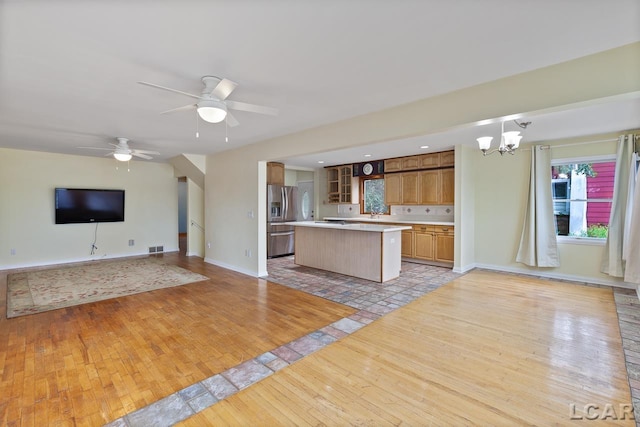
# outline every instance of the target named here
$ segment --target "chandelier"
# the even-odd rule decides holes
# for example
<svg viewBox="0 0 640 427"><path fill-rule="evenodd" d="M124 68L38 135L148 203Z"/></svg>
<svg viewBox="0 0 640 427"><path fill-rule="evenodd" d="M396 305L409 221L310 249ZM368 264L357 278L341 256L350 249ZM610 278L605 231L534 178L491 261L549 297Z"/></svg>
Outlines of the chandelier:
<svg viewBox="0 0 640 427"><path fill-rule="evenodd" d="M501 138L499 148L489 151L491 146L492 136L484 136L477 139L480 149L484 156L499 152L502 156L506 153L513 155L518 148L522 137L519 131L511 131L505 132L504 129L504 120L501 124ZM532 123L530 122L522 122L520 123L515 120L514 121L520 128L525 129Z"/></svg>

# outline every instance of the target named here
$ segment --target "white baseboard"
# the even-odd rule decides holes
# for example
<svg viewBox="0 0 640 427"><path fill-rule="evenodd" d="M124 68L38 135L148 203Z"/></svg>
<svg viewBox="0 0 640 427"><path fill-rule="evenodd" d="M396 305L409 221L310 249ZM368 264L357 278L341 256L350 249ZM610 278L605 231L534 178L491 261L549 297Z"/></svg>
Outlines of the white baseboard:
<svg viewBox="0 0 640 427"><path fill-rule="evenodd" d="M455 273L462 274L466 273L476 268L476 264L474 263L475 264L470 264L465 266L459 267L454 267L452 271Z"/></svg>
<svg viewBox="0 0 640 427"><path fill-rule="evenodd" d="M476 263L474 267L491 270L534 276L543 277L553 279L563 280L593 284L625 288L634 289L635 285L625 282L590 277L555 273L539 270L534 271L528 269L495 265Z"/></svg>
<svg viewBox="0 0 640 427"><path fill-rule="evenodd" d="M229 270L235 271L252 277L258 277L258 276L255 271L246 270L233 265L227 264L223 262L209 258L204 257L204 261L206 262Z"/></svg>
<svg viewBox="0 0 640 427"><path fill-rule="evenodd" d="M39 267L58 266L62 266L70 264L90 262L104 260L112 260L122 258L138 257L152 255L147 252L140 253L132 253L113 255L109 255L91 256L79 258L60 260L55 260L33 263L28 263L3 266L2 270L18 270ZM168 251L164 251L159 254L170 252Z"/></svg>

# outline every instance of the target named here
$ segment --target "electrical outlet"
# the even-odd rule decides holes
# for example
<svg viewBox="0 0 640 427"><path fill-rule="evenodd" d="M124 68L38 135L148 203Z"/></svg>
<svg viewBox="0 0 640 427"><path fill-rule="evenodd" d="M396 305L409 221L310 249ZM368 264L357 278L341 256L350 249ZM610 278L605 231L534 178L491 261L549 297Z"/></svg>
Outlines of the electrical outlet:
<svg viewBox="0 0 640 427"><path fill-rule="evenodd" d="M11 248L10 251L10 255L16 255L16 250L15 248Z"/></svg>
<svg viewBox="0 0 640 427"><path fill-rule="evenodd" d="M207 242L207 248L209 248L210 250L211 246L211 242Z"/></svg>
<svg viewBox="0 0 640 427"><path fill-rule="evenodd" d="M245 249L245 256L250 258L252 257L252 253L251 249Z"/></svg>
<svg viewBox="0 0 640 427"><path fill-rule="evenodd" d="M252 210L248 211L247 216L247 217L251 219L254 218L254 212L255 211Z"/></svg>
<svg viewBox="0 0 640 427"><path fill-rule="evenodd" d="M134 239L130 239L128 242L128 246L134 246Z"/></svg>

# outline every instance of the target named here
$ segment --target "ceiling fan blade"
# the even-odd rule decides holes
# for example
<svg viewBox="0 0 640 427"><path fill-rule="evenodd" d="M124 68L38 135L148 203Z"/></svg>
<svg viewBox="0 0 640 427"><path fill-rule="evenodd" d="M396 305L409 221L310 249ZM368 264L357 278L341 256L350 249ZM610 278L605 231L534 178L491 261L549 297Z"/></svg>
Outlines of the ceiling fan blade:
<svg viewBox="0 0 640 427"><path fill-rule="evenodd" d="M160 155L160 153L156 151L141 150L135 149L133 151L132 149L132 154L138 153L145 154Z"/></svg>
<svg viewBox="0 0 640 427"><path fill-rule="evenodd" d="M239 124L239 123L235 117L229 112L227 110L227 114L225 119L228 126L233 127L238 126Z"/></svg>
<svg viewBox="0 0 640 427"><path fill-rule="evenodd" d="M160 114L172 113L173 112L191 110L197 108L197 104L190 104L184 106L168 110L161 112Z"/></svg>
<svg viewBox="0 0 640 427"><path fill-rule="evenodd" d="M107 148L91 147L78 147L76 148L83 149L88 149L101 150L114 151L110 148Z"/></svg>
<svg viewBox="0 0 640 427"><path fill-rule="evenodd" d="M237 83L234 82L225 78L223 78L213 90L210 95L214 96L220 100L225 100L233 91L237 87Z"/></svg>
<svg viewBox="0 0 640 427"><path fill-rule="evenodd" d="M274 108L241 102L228 100L224 103L226 103L227 107L235 110L244 111L262 114L270 115L274 115L274 116L278 114L278 109Z"/></svg>
<svg viewBox="0 0 640 427"><path fill-rule="evenodd" d="M168 91L185 95L193 98L200 99L201 97L197 95L192 94L178 90L166 87L165 87L151 83L140 81L138 81L138 83L144 85Z"/></svg>
<svg viewBox="0 0 640 427"><path fill-rule="evenodd" d="M150 156L145 155L147 154L142 154L138 152L134 151L130 153L133 157L134 156L149 160L153 158Z"/></svg>

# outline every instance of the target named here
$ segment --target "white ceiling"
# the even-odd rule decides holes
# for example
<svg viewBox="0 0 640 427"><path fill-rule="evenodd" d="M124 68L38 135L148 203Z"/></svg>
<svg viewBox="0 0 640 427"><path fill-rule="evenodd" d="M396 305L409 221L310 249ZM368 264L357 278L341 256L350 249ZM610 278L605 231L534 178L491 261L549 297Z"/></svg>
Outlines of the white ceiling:
<svg viewBox="0 0 640 427"><path fill-rule="evenodd" d="M260 141L569 60L640 40L640 2L636 0L455 0L354 0L296 1L292 0L54 1L3 0L0 4L0 147L102 157L103 152L76 147L105 147L119 136L131 139L131 148L160 151L155 160L164 161L181 153L209 154ZM637 95L568 111L525 118L534 123L524 132L527 140L543 140L640 128L640 99ZM192 93L200 93L202 75L224 76L240 84L229 99L275 107L281 112L277 117L234 111L240 126L228 129L229 142L225 143L225 125L199 122L200 139L195 139L196 112L157 113L193 102L192 98L139 85L136 81L146 81ZM373 159L417 153L420 145L430 145L429 152L449 148L454 141L474 143L479 133L498 134L498 125L493 129L456 129L439 134L286 160L287 165L317 167L320 159L327 165L367 160L362 155L371 154Z"/></svg>

